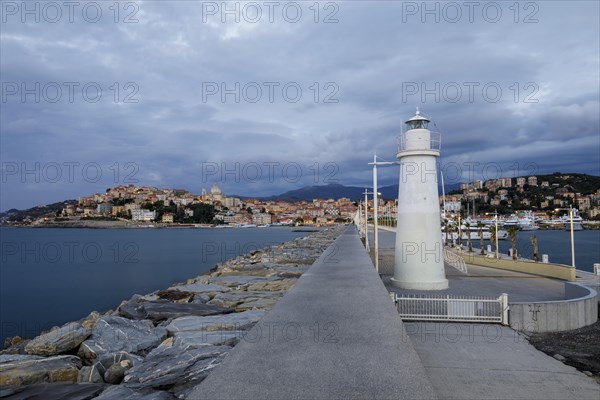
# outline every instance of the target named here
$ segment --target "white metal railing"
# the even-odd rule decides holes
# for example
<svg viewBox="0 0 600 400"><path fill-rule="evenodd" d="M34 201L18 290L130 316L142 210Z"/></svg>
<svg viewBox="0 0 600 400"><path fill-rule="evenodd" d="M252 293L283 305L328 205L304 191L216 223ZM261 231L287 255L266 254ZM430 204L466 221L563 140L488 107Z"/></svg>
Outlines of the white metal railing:
<svg viewBox="0 0 600 400"><path fill-rule="evenodd" d="M438 321L471 322L500 323L504 325L508 325L508 295L504 293L499 298L472 296L442 295L418 294L410 295L404 294L400 295L393 293L390 294L396 305L401 318L405 320Z"/></svg>
<svg viewBox="0 0 600 400"><path fill-rule="evenodd" d="M448 248L444 247L443 253L444 257L444 261L449 265L464 273L464 274L468 274L466 263L461 255L451 251Z"/></svg>
<svg viewBox="0 0 600 400"><path fill-rule="evenodd" d="M398 148L398 152L409 150L422 150L426 149L440 151L441 149L441 135L439 132L431 131L429 133L429 138L424 137L423 139L418 139L420 138L414 136L414 132L410 130L400 134L397 139Z"/></svg>

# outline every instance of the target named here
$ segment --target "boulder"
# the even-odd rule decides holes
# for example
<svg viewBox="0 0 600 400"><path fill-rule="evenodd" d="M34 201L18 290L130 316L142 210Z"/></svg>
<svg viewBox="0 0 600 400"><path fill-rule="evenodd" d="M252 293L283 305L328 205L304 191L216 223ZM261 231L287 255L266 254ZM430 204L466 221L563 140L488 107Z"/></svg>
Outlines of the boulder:
<svg viewBox="0 0 600 400"><path fill-rule="evenodd" d="M166 330L161 327L156 327L149 321L135 321L116 316L104 316L98 322L94 328L89 339L83 342L79 349L78 355L89 365L93 363L99 355L123 351L143 356L163 341L166 336Z"/></svg>
<svg viewBox="0 0 600 400"><path fill-rule="evenodd" d="M53 384L36 384L14 389L12 394L4 396L2 392L0 395L4 400L44 400L48 399L59 400L89 400L95 398L106 388L106 384L81 384L59 383Z"/></svg>
<svg viewBox="0 0 600 400"><path fill-rule="evenodd" d="M96 364L92 366L83 366L79 371L77 381L79 383L104 383L104 379Z"/></svg>
<svg viewBox="0 0 600 400"><path fill-rule="evenodd" d="M229 346L233 347L241 340L243 339L247 331L199 331L184 332L177 334L174 338L174 346L178 346L186 348L195 347L199 345Z"/></svg>
<svg viewBox="0 0 600 400"><path fill-rule="evenodd" d="M194 347L186 347L174 341L170 340L148 355L143 363L127 371L124 381L126 386L137 390L145 388L166 389L192 384L196 385L202 381L215 366L219 364L231 348L227 346L219 346L201 345Z"/></svg>
<svg viewBox="0 0 600 400"><path fill-rule="evenodd" d="M183 332L196 331L216 331L239 330L248 330L265 315L266 311L260 310L252 310L243 312L217 316L198 317L192 316L174 319L166 328L167 332L171 335L177 335Z"/></svg>
<svg viewBox="0 0 600 400"><path fill-rule="evenodd" d="M295 283L298 279L284 279L280 280L266 282L259 282L251 284L247 288L248 291L286 291L290 289Z"/></svg>
<svg viewBox="0 0 600 400"><path fill-rule="evenodd" d="M147 390L137 391L122 385L109 387L100 395L93 400L173 400L175 399L172 394L164 391L157 391Z"/></svg>
<svg viewBox="0 0 600 400"><path fill-rule="evenodd" d="M159 298L165 300L172 302L183 303L188 303L194 296L196 293L182 290L176 290L170 289L168 290L161 290L156 293Z"/></svg>
<svg viewBox="0 0 600 400"><path fill-rule="evenodd" d="M37 356L25 355L0 355L0 386L20 386L46 382L76 382L78 377L78 372L81 365L81 361L78 357L67 355L45 358Z"/></svg>
<svg viewBox="0 0 600 400"><path fill-rule="evenodd" d="M233 308L224 307L214 304L192 303L181 303L162 301L150 301L141 303L133 303L129 302L122 304L119 308L119 312L123 317L136 320L149 319L155 322L159 322L169 319L190 315L203 316L216 315L234 312Z"/></svg>
<svg viewBox="0 0 600 400"><path fill-rule="evenodd" d="M278 292L264 292L242 291L231 291L226 293L222 293L214 297L209 303L217 305L224 307L236 307L243 303L250 302L262 299L269 299L278 300L282 297L282 293Z"/></svg>
<svg viewBox="0 0 600 400"><path fill-rule="evenodd" d="M220 285L212 284L207 284L196 282L196 283L174 286L170 287L169 290L181 291L192 292L195 294L207 294L212 293L225 292L230 290L228 287Z"/></svg>
<svg viewBox="0 0 600 400"><path fill-rule="evenodd" d="M220 271L219 278L214 279L217 283L221 277L238 276L242 275L249 276L259 276L266 277L271 276L276 274L276 271L265 267L263 264L257 264L251 265L240 266L235 269L229 269Z"/></svg>
<svg viewBox="0 0 600 400"><path fill-rule="evenodd" d="M30 341L25 347L26 354L48 356L64 353L73 349L80 345L83 341L89 337L92 329L88 329L79 323L71 323L64 326L41 335Z"/></svg>
<svg viewBox="0 0 600 400"><path fill-rule="evenodd" d="M184 303L152 302L146 302L143 305L148 318L154 321L163 321L169 319L177 318L185 316L209 316L230 313L234 311L232 308L224 307L212 304Z"/></svg>
<svg viewBox="0 0 600 400"><path fill-rule="evenodd" d="M204 294L196 294L193 299L192 302L192 303L197 304L204 304L211 300L211 299L208 295Z"/></svg>
<svg viewBox="0 0 600 400"><path fill-rule="evenodd" d="M214 283L217 284L234 288L239 286L246 285L250 285L255 283L264 282L269 282L281 279L280 277L274 276L263 276L241 275L230 275L228 276L220 276L214 279Z"/></svg>
<svg viewBox="0 0 600 400"><path fill-rule="evenodd" d="M270 299L266 298L264 299L257 299L252 301L244 302L237 306L235 310L238 312L242 312L250 310L268 310L272 309L275 304L280 300L278 299Z"/></svg>
<svg viewBox="0 0 600 400"><path fill-rule="evenodd" d="M117 384L121 383L125 375L126 371L132 368L132 363L128 360L124 360L120 362L115 364L114 364L106 370L104 376L104 380L108 383L113 384Z"/></svg>

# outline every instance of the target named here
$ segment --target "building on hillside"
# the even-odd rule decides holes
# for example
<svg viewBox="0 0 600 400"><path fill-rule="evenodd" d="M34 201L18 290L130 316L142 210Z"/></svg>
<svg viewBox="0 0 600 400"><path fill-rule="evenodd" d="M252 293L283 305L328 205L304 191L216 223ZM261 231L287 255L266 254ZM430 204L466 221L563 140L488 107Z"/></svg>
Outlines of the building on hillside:
<svg viewBox="0 0 600 400"><path fill-rule="evenodd" d="M135 210L131 210L132 218L132 220L137 221L146 221L144 222L152 221L156 219L156 213L157 212L144 209L133 209Z"/></svg>
<svg viewBox="0 0 600 400"><path fill-rule="evenodd" d="M161 222L164 223L174 223L174 214L172 213L166 213L162 215Z"/></svg>
<svg viewBox="0 0 600 400"><path fill-rule="evenodd" d="M538 186L538 180L536 176L529 176L527 179L528 185L531 186Z"/></svg>

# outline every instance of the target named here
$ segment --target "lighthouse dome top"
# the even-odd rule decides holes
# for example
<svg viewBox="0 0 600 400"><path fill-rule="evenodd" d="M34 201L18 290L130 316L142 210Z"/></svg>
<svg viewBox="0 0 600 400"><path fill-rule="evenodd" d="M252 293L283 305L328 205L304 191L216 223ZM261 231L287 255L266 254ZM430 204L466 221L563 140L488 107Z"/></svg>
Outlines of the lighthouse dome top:
<svg viewBox="0 0 600 400"><path fill-rule="evenodd" d="M427 129L428 124L430 121L429 119L421 115L420 112L419 108L417 107L415 116L412 117L405 122L407 126L407 130L414 129Z"/></svg>

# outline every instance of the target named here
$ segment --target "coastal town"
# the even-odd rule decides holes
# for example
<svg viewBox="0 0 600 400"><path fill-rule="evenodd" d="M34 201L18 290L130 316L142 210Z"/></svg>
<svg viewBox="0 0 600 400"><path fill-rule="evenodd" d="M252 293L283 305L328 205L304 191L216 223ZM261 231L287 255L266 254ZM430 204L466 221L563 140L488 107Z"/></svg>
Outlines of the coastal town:
<svg viewBox="0 0 600 400"><path fill-rule="evenodd" d="M306 200L271 200L227 196L215 182L210 189L201 188L199 195L183 189L165 189L129 184L109 188L103 193L98 193L67 202L51 214L32 216L21 214L19 218L8 216L1 221L7 225L56 225L67 226L71 223L120 222L127 226L190 226L257 227L287 225L302 225L327 226L354 221L364 207L361 201L348 197ZM525 216L544 227L551 227L550 222L564 215L570 206L575 208L583 220L593 225L600 219L600 178L592 175L555 173L551 175L510 177L461 183L458 189L439 196L439 204L445 215L472 217L479 220L491 218L491 214L497 214L502 222ZM397 199L378 198L378 215L382 222L393 224L397 216ZM373 212L373 199L368 199L369 218Z"/></svg>

